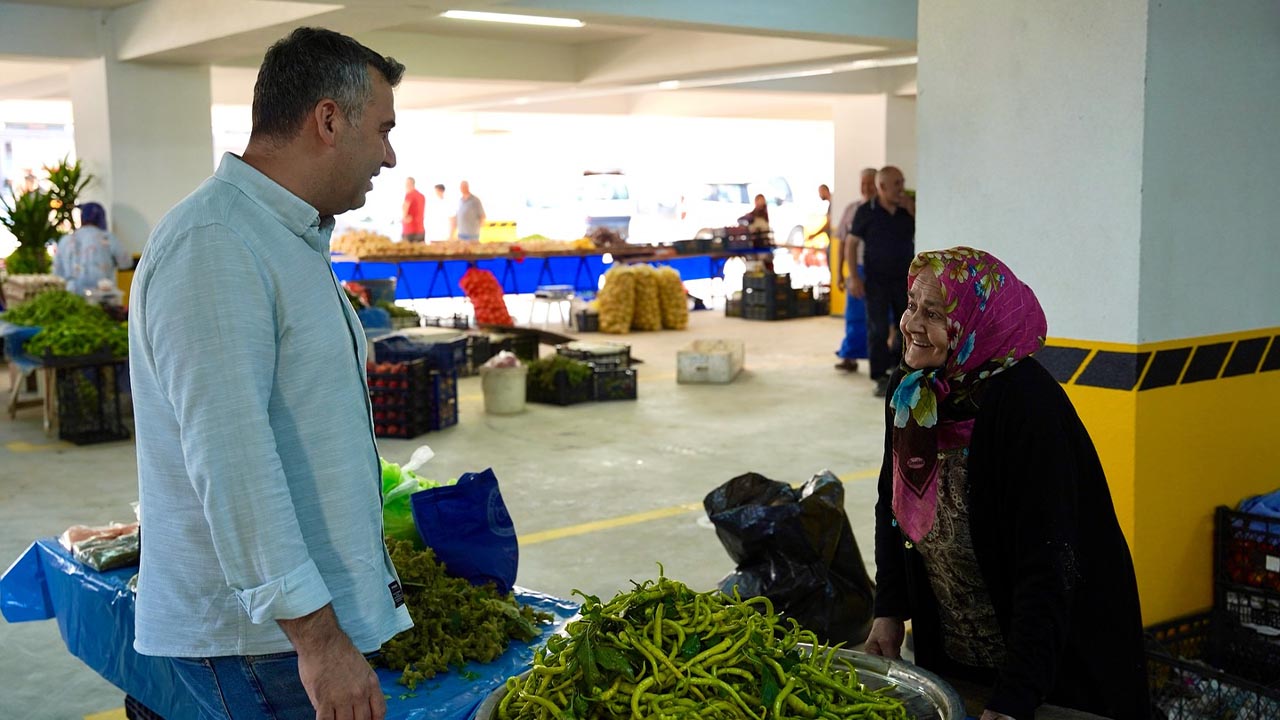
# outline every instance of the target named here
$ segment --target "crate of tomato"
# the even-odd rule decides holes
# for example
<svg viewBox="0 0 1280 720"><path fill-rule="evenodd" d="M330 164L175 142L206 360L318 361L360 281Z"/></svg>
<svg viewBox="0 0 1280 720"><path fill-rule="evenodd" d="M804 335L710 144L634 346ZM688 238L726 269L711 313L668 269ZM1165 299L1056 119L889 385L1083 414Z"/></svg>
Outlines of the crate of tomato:
<svg viewBox="0 0 1280 720"><path fill-rule="evenodd" d="M439 430L457 424L457 370L432 367L426 357L403 362L371 363L367 366L368 383L375 434L380 437L412 438L429 431Z"/></svg>

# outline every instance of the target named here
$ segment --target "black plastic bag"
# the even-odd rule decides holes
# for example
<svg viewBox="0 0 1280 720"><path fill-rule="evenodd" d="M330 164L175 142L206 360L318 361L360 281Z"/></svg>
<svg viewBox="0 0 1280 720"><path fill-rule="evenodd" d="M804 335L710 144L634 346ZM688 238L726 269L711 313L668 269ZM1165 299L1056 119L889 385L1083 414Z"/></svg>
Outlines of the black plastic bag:
<svg viewBox="0 0 1280 720"><path fill-rule="evenodd" d="M793 618L828 643L864 641L873 615L874 582L869 578L844 508L844 486L833 474L824 471L798 489L752 472L732 479L707 495L703 504L719 538L738 569L721 580L720 589L731 595L735 586L742 597L766 596L780 615Z"/></svg>

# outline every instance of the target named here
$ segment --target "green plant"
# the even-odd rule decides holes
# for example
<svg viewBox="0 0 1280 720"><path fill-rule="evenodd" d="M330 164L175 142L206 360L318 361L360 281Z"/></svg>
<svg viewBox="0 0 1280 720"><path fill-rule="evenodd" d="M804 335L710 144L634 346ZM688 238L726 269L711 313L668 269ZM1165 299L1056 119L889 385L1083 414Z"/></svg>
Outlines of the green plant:
<svg viewBox="0 0 1280 720"><path fill-rule="evenodd" d="M73 211L77 205L80 193L93 180L93 176L84 171L80 159L73 163L66 156L56 165L44 167L51 187L52 205L55 215L54 224L62 233L68 233L74 230Z"/></svg>
<svg viewBox="0 0 1280 720"><path fill-rule="evenodd" d="M53 221L54 211L52 193L38 188L19 195L15 191L8 200L0 196L0 206L5 214L0 219L0 224L15 236L21 246L6 260L6 268L12 274L48 273L51 265L51 260L47 251L47 245L57 240L60 234Z"/></svg>

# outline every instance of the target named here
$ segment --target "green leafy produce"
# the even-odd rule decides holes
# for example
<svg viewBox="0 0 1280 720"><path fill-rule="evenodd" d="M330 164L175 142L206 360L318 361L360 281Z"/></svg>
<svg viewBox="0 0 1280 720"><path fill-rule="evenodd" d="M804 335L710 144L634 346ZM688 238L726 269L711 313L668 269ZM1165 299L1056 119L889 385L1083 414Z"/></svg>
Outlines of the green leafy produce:
<svg viewBox="0 0 1280 720"><path fill-rule="evenodd" d="M403 671L399 682L413 691L420 682L452 667L460 668L470 661L491 662L503 653L511 640L530 641L542 633L541 624L549 624L553 619L551 615L518 604L511 595L500 595L492 583L477 587L463 579L450 576L429 548L418 551L410 543L388 538L387 544L405 592L405 600L415 627L394 637L383 646L377 662L386 667Z"/></svg>
<svg viewBox="0 0 1280 720"><path fill-rule="evenodd" d="M65 290L47 290L24 304L0 315L5 321L18 325L44 327L74 316L88 315L106 318L105 312L99 307L90 304L77 295Z"/></svg>
<svg viewBox="0 0 1280 720"><path fill-rule="evenodd" d="M399 306L392 302L384 300L376 303L376 307L386 310L391 317L413 318L417 318L418 314L415 311Z"/></svg>
<svg viewBox="0 0 1280 720"><path fill-rule="evenodd" d="M567 357L558 355L533 361L528 364L528 381L535 386L549 392L554 392L556 374L561 371L565 371L569 386L575 386L580 385L591 380L593 371L590 365Z"/></svg>
<svg viewBox="0 0 1280 720"><path fill-rule="evenodd" d="M48 290L22 305L3 314L4 321L18 325L42 327L41 331L25 343L25 352L38 356L49 354L60 357L88 355L100 352L106 347L113 356L120 357L128 354L128 337L127 324L113 321L100 306L91 304L73 293L63 290Z"/></svg>
<svg viewBox="0 0 1280 720"><path fill-rule="evenodd" d="M556 720L630 717L767 719L792 717L802 718L907 720L908 716L903 703L886 689L871 691L860 683L855 668L836 656L837 647L821 646L812 632L801 630L793 620L784 625L764 596L743 601L717 592L697 593L678 582L660 577L606 602L585 594L580 619L567 625L567 636L553 636L537 654L529 675L510 679L497 716L503 720ZM812 651L799 646L810 642Z"/></svg>
<svg viewBox="0 0 1280 720"><path fill-rule="evenodd" d="M438 482L424 478L409 470L405 470L399 465L380 458L382 475L383 519L383 532L387 537L410 542L417 548L422 548L423 544L412 515L411 497L414 493L427 489L456 484L456 479Z"/></svg>
<svg viewBox="0 0 1280 720"><path fill-rule="evenodd" d="M48 272L52 262L47 250L48 244L57 240L61 233L55 225L56 210L55 205L56 199L51 192L39 188L20 194L13 190L9 198L0 197L0 224L15 236L21 246L6 260L7 271L11 274L39 274Z"/></svg>

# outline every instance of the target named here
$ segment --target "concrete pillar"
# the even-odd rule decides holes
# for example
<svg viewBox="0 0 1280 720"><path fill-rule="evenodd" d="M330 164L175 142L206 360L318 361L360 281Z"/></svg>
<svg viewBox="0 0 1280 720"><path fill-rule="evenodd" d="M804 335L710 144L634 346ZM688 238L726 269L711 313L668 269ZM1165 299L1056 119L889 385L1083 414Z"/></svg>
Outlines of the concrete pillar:
<svg viewBox="0 0 1280 720"><path fill-rule="evenodd" d="M890 163L899 166L904 172L907 187L915 187L916 157L916 98L880 95L851 95L837 99L833 106L834 143L835 155L832 196L833 222L837 222L846 206L860 197L860 173L866 167L880 168ZM838 249L834 248L830 257L833 276L831 312L834 316L843 314L845 295L836 274Z"/></svg>
<svg viewBox="0 0 1280 720"><path fill-rule="evenodd" d="M1212 4L1084 0L1072 4L997 0L978 14L968 2L922 2L919 9L919 249L967 244L992 250L1035 289L1049 317L1050 345L1040 358L1062 381L1100 449L1120 519L1134 556L1146 623L1161 621L1212 604L1212 517L1214 507L1276 488L1280 452L1271 418L1280 392L1280 262L1274 245L1280 214L1273 190L1280 185L1280 147L1274 132L1280 113L1279 6L1266 0L1240 0L1229 11Z"/></svg>
<svg viewBox="0 0 1280 720"><path fill-rule="evenodd" d="M140 252L152 228L165 212L211 174L212 141L209 67L139 64L100 58L77 63L71 68L70 83L74 119L76 154L97 180L85 190L85 199L101 202L107 209L111 228L128 250Z"/></svg>

